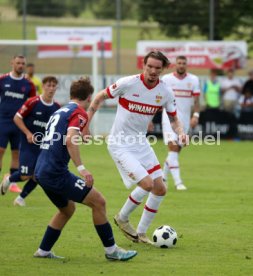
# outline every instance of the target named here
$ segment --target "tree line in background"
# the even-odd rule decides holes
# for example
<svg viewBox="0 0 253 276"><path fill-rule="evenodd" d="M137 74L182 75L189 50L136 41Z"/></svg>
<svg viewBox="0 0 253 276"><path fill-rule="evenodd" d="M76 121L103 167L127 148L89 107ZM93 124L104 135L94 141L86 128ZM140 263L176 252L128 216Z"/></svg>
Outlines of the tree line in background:
<svg viewBox="0 0 253 276"><path fill-rule="evenodd" d="M121 19L134 19L140 22L158 22L162 32L169 37L182 38L186 38L190 37L194 34L200 34L207 38L209 34L209 12L210 14L209 0L193 0L189 1L181 0L138 0L134 1L130 0L121 0ZM232 34L239 39L244 39L251 43L253 35L253 0L213 0L214 4L214 40L222 40L223 38ZM27 14L48 17L62 17L68 15L76 17L80 16L87 8L93 13L95 18L102 19L110 19L114 20L116 17L116 0L26 0L27 4ZM23 14L23 1L19 0L9 0L14 4L19 14Z"/></svg>

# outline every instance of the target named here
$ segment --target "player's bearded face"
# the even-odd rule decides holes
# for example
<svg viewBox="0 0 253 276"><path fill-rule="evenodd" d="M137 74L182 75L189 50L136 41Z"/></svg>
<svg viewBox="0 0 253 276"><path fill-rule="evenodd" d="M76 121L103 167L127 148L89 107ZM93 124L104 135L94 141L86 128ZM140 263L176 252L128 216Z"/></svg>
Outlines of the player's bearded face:
<svg viewBox="0 0 253 276"><path fill-rule="evenodd" d="M178 60L176 64L176 70L179 75L181 75L185 74L187 66L187 64L185 60Z"/></svg>
<svg viewBox="0 0 253 276"><path fill-rule="evenodd" d="M144 72L145 80L150 83L155 83L158 79L163 69L162 65L162 61L153 58L149 58L144 66Z"/></svg>
<svg viewBox="0 0 253 276"><path fill-rule="evenodd" d="M25 68L25 59L21 58L16 58L13 62L13 70L14 70L16 74L20 75L24 72Z"/></svg>

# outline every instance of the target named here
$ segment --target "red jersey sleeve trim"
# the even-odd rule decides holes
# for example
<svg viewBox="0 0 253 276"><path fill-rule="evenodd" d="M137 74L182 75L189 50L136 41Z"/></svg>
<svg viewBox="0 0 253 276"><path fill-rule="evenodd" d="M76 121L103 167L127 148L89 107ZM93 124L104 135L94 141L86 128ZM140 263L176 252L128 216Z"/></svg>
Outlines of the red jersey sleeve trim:
<svg viewBox="0 0 253 276"><path fill-rule="evenodd" d="M173 112L168 112L166 113L170 116L174 116L172 117L176 116L177 112L175 111Z"/></svg>
<svg viewBox="0 0 253 276"><path fill-rule="evenodd" d="M32 111L34 107L40 100L41 99L37 96L34 97L30 98L21 106L21 108L16 112L21 116L23 117L21 118L24 118L28 116L31 111Z"/></svg>
<svg viewBox="0 0 253 276"><path fill-rule="evenodd" d="M106 90L107 94L109 97L110 98L114 98L111 93L109 87L107 87Z"/></svg>
<svg viewBox="0 0 253 276"><path fill-rule="evenodd" d="M200 96L200 92L199 91L197 92L192 92L192 95L195 96Z"/></svg>

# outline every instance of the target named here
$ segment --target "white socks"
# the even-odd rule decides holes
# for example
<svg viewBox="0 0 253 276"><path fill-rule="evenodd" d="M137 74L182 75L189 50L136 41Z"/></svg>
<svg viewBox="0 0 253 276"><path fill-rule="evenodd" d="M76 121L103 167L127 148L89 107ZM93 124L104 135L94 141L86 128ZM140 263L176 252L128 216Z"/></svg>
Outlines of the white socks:
<svg viewBox="0 0 253 276"><path fill-rule="evenodd" d="M108 247L104 247L106 254L111 254L116 250L117 246L115 243L113 246Z"/></svg>
<svg viewBox="0 0 253 276"><path fill-rule="evenodd" d="M50 252L51 251L45 251L39 248L38 251L39 255L45 257L43 256L47 256Z"/></svg>
<svg viewBox="0 0 253 276"><path fill-rule="evenodd" d="M183 182L180 176L179 160L178 159L179 153L177 152L170 151L168 154L166 161L163 167L167 167L166 169L164 168L163 173L164 171L164 179L168 180L167 179L167 177L168 173L165 172L170 172L173 178L175 186L176 185Z"/></svg>
<svg viewBox="0 0 253 276"><path fill-rule="evenodd" d="M132 192L129 196L129 197L120 211L119 216L119 218L123 221L128 221L128 218L131 212L133 212L141 203L143 199L149 192L145 190L138 186L132 191Z"/></svg>
<svg viewBox="0 0 253 276"><path fill-rule="evenodd" d="M153 220L158 210L160 204L164 197L165 196L158 196L151 193L150 192L145 206L143 212L141 219L137 228L137 233L146 233L148 228Z"/></svg>

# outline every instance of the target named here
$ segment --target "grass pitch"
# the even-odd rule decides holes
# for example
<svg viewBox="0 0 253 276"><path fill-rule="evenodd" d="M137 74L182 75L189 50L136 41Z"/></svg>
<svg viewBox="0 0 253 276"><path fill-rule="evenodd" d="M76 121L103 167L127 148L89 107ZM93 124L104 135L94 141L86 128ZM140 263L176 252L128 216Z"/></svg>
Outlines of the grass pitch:
<svg viewBox="0 0 253 276"><path fill-rule="evenodd" d="M189 190L179 192L175 190L170 179L168 192L154 221L148 233L150 238L154 229L160 225L167 224L173 226L180 237L176 247L172 249L160 249L150 246L132 243L126 239L112 223L117 244L128 249L138 250L138 256L129 262L124 263L107 261L104 257L103 249L92 224L90 209L78 204L76 213L64 230L54 249L57 254L65 256L65 260L39 260L32 257L40 242L48 222L56 210L39 187L26 199L27 206L23 208L13 207L13 201L17 194L9 193L0 199L0 231L1 235L0 246L0 275L137 275L251 275L253 266L253 251L252 240L253 226L252 222L253 202L252 167L253 162L252 147L252 142L228 142L222 141L220 146L191 146L183 150L180 158L183 178ZM103 193L107 200L108 217L111 222L114 214L118 212L129 193L122 184L120 177L108 153L105 145L101 146L82 146L82 154L85 165L94 174L96 187ZM154 148L162 164L166 155L166 148L160 140ZM133 214L131 218L133 225L137 225L142 212L143 204ZM7 171L9 162L9 152L4 159L3 173Z"/></svg>

